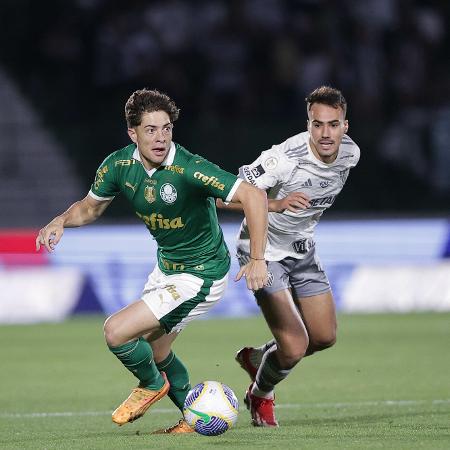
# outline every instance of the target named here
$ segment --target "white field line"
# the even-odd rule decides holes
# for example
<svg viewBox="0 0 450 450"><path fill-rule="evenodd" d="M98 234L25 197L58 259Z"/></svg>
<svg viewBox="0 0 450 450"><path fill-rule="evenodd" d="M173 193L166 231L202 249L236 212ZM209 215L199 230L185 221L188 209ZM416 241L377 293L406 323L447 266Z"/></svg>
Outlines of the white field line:
<svg viewBox="0 0 450 450"><path fill-rule="evenodd" d="M277 404L276 409L300 409L323 408L358 408L368 406L402 406L429 405L450 404L450 399L438 399L436 400L394 400L376 401L354 402L320 403L282 404ZM36 418L59 417L101 416L111 415L111 411L87 411L69 412L45 412L23 413L16 413L0 412L0 418L11 419ZM151 412L160 414L177 413L176 408L154 408ZM241 405L240 410L246 409Z"/></svg>

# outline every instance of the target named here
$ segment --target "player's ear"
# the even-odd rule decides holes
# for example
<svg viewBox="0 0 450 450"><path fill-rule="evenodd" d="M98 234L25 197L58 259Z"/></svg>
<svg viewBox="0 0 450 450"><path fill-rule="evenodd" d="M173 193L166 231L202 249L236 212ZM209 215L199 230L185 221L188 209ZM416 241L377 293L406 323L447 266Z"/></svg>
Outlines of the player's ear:
<svg viewBox="0 0 450 450"><path fill-rule="evenodd" d="M348 133L347 132L349 128L349 125L348 120L345 120L344 123L344 133Z"/></svg>
<svg viewBox="0 0 450 450"><path fill-rule="evenodd" d="M129 136L133 143L137 143L137 139L136 130L135 132L134 128L128 128L127 131Z"/></svg>

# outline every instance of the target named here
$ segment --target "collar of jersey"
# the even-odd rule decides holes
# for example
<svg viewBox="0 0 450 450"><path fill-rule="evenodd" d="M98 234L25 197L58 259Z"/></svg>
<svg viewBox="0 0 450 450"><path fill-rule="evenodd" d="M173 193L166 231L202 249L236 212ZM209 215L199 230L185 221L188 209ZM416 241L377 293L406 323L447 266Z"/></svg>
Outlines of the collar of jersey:
<svg viewBox="0 0 450 450"><path fill-rule="evenodd" d="M171 142L171 145L168 153L165 159L161 164L161 166L165 166L172 165L175 157L176 148L174 142ZM134 159L140 162L150 177L156 170L156 168L151 170L147 170L143 164L138 150L137 145L132 155L133 159Z"/></svg>

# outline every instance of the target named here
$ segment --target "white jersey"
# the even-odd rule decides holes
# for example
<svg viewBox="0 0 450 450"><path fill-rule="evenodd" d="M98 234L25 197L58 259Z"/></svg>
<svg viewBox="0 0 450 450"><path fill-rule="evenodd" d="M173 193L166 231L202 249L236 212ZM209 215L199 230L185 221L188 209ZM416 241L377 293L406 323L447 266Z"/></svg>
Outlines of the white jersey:
<svg viewBox="0 0 450 450"><path fill-rule="evenodd" d="M320 161L312 152L309 142L310 135L308 131L296 135L262 153L252 164L242 166L239 170L239 176L245 180L263 190L267 190L269 199L281 199L293 192L303 192L309 196L311 206L305 210L301 209L296 212L286 210L282 213L268 212L268 237L265 255L267 261L278 261L288 257L302 259L306 253L314 244L313 236L315 227L324 211L330 207L343 187L351 168L358 163L360 155L360 149L349 136L344 135L335 161L329 164ZM237 244L238 250L249 254L249 234L245 218L241 225Z"/></svg>

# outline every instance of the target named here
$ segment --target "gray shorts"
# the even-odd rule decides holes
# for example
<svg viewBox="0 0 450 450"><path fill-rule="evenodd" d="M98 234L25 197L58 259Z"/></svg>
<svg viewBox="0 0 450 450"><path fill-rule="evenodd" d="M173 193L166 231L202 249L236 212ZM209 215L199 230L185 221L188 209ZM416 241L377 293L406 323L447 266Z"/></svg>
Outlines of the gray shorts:
<svg viewBox="0 0 450 450"><path fill-rule="evenodd" d="M258 298L258 294L263 293L271 294L286 289L292 289L294 298L300 298L314 296L330 291L331 289L328 278L321 266L320 261L313 246L302 260L290 257L285 258L279 261L268 261L268 265L269 281L268 285L258 291L255 296ZM241 266L248 261L248 255L240 253L237 256Z"/></svg>

